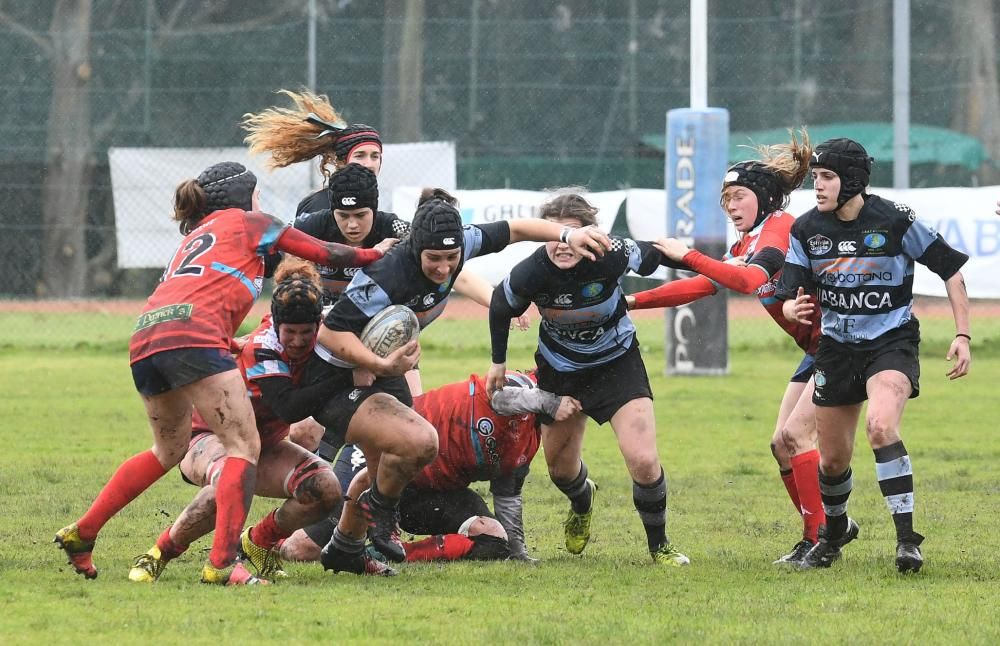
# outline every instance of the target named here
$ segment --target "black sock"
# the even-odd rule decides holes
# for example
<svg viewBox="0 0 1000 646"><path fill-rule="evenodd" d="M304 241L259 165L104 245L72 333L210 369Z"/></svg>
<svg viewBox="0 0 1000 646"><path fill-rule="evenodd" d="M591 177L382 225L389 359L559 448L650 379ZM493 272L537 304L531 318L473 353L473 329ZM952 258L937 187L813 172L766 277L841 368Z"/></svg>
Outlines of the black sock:
<svg viewBox="0 0 1000 646"><path fill-rule="evenodd" d="M667 483L661 466L661 474L657 481L645 486L633 481L633 499L635 507L643 524L646 533L649 550L652 552L668 542L665 531L666 521L667 495Z"/></svg>
<svg viewBox="0 0 1000 646"><path fill-rule="evenodd" d="M895 525L898 541L913 541L915 537L912 520L914 505L914 491L911 462L902 440L893 444L873 450L876 463L876 472L880 489L885 499Z"/></svg>
<svg viewBox="0 0 1000 646"><path fill-rule="evenodd" d="M591 489L587 484L588 471L586 465L581 460L579 473L573 480L566 482L553 480L553 482L570 500L573 511L578 514L583 514L590 510L592 502L592 494Z"/></svg>
<svg viewBox="0 0 1000 646"><path fill-rule="evenodd" d="M370 490L371 490L371 500L374 505L387 509L393 509L398 508L399 498L391 498L381 493L378 489L377 484L377 480L373 478Z"/></svg>
<svg viewBox="0 0 1000 646"><path fill-rule="evenodd" d="M842 537L848 528L847 518L847 504L853 485L852 471L849 466L842 474L830 476L820 471L819 476L821 494L827 525L826 537L834 539Z"/></svg>

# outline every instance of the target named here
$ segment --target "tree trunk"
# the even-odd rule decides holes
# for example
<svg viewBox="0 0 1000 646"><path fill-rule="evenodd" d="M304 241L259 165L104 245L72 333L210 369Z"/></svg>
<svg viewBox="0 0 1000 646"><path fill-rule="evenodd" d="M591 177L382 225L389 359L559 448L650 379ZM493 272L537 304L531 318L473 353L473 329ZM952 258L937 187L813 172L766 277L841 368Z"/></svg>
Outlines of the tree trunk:
<svg viewBox="0 0 1000 646"><path fill-rule="evenodd" d="M388 134L389 140L397 142L413 142L422 140L423 27L425 12L425 0L387 0L385 5L386 27L384 38L384 64L382 122L381 126Z"/></svg>
<svg viewBox="0 0 1000 646"><path fill-rule="evenodd" d="M86 260L85 233L92 164L91 113L88 83L92 75L89 60L92 0L59 0L55 8L50 29L52 48L53 90L49 117L46 156L46 173L42 197L42 216L45 238L43 251L41 280L37 288L38 295L45 297L79 297L84 295L86 286Z"/></svg>
<svg viewBox="0 0 1000 646"><path fill-rule="evenodd" d="M965 44L960 77L966 89L964 98L957 103L953 121L954 129L964 132L981 140L993 160L1000 160L1000 86L995 48L996 34L991 0L970 0L953 6L956 42ZM979 182L986 184L996 183L1000 176L995 168L985 168Z"/></svg>

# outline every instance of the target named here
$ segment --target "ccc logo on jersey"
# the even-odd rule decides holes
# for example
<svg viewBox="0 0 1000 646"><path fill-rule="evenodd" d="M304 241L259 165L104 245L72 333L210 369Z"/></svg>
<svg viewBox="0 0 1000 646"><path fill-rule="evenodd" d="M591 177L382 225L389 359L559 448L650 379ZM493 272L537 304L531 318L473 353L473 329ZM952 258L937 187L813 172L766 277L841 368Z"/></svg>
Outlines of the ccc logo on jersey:
<svg viewBox="0 0 1000 646"><path fill-rule="evenodd" d="M852 240L845 240L839 242L837 246L838 253L842 255L845 254L851 254L856 253L857 249L857 243Z"/></svg>

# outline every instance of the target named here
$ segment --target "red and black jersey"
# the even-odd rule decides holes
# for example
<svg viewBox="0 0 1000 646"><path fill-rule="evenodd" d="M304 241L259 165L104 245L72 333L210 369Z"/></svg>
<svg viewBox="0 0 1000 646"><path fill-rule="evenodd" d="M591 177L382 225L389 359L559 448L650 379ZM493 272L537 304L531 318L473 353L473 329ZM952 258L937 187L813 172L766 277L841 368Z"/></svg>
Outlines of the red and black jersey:
<svg viewBox="0 0 1000 646"><path fill-rule="evenodd" d="M293 386L300 383L304 367L310 353L298 361L293 361L286 352L280 341L268 313L262 320L259 326L249 335L248 340L237 357L237 363L245 382L254 412L257 430L261 439L262 449L272 446L287 437L290 426L288 422L279 417L265 401L260 385L260 380L271 379L282 379L289 380ZM197 431L211 431L195 409L192 419L192 426Z"/></svg>
<svg viewBox="0 0 1000 646"><path fill-rule="evenodd" d="M537 428L534 414L506 417L498 415L490 406L484 378L473 375L467 380L432 390L414 399L414 409L437 429L439 434L439 456L414 478L413 485L418 488L446 491L467 487L471 482L491 480L510 475L529 464L538 450L540 442L540 432Z"/></svg>
<svg viewBox="0 0 1000 646"><path fill-rule="evenodd" d="M159 284L149 298L137 322L130 344L130 362L134 363L157 352L185 347L229 348L231 339L261 291L264 266L263 257L271 253L288 226L266 214L226 208L206 216L198 227L185 237L166 268Z"/></svg>
<svg viewBox="0 0 1000 646"><path fill-rule="evenodd" d="M775 289L780 278L785 256L789 246L791 228L796 220L792 215L783 211L776 211L768 216L761 225L746 234L732 246L727 257L745 256L748 265L755 265L767 272L768 280L755 290L761 304L779 326L794 339L797 345L804 351L810 354L815 354L821 329L819 315L815 316L811 325L805 325L787 320L782 312L783 302L775 297ZM767 249L766 253L759 253Z"/></svg>

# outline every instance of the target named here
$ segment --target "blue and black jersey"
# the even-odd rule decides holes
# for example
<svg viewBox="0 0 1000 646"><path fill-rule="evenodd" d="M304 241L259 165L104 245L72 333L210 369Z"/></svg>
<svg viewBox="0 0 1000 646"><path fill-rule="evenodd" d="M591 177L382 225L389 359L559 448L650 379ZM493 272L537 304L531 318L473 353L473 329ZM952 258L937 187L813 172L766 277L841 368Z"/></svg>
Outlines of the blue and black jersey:
<svg viewBox="0 0 1000 646"><path fill-rule="evenodd" d="M300 215L293 224L295 228L324 241L348 244L339 228L330 209L326 209ZM377 211L374 216L371 230L360 245L364 248L371 248L388 238L404 238L409 232L410 224L394 214ZM331 267L316 265L321 277L324 295L324 305L333 304L360 268L356 267Z"/></svg>
<svg viewBox="0 0 1000 646"><path fill-rule="evenodd" d="M467 260L480 256L498 252L507 247L510 241L510 227L506 221L476 225L465 225L464 230L463 258L447 283L439 285L426 278L408 240L396 245L384 258L357 271L350 283L324 319L324 324L334 331L350 331L359 335L371 318L390 305L405 305L415 313L423 330L443 312L455 281ZM318 344L316 352L329 363L350 367Z"/></svg>
<svg viewBox="0 0 1000 646"><path fill-rule="evenodd" d="M838 342L868 346L878 346L888 332L916 329L916 320L911 311L914 262L919 262L947 281L968 261L968 256L950 247L933 227L918 219L910 207L873 195L865 195L865 202L857 219L847 222L841 221L833 214L824 214L814 208L798 218L791 230L791 237L783 271L775 295L782 300L794 299L798 288L802 286L807 294L814 294L822 312L822 334Z"/></svg>
<svg viewBox="0 0 1000 646"><path fill-rule="evenodd" d="M505 363L510 320L522 314L534 302L542 317L539 331L538 351L553 368L563 373L602 365L622 356L635 343L635 328L629 317L620 281L629 270L644 276L654 272L660 264L688 270L687 265L671 263L651 243L613 236L611 249L594 261L583 259L573 268L564 271L551 262L544 246L540 247L530 256L514 267L510 275L495 288L490 310L493 363Z"/></svg>

